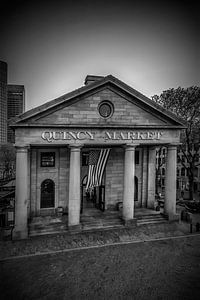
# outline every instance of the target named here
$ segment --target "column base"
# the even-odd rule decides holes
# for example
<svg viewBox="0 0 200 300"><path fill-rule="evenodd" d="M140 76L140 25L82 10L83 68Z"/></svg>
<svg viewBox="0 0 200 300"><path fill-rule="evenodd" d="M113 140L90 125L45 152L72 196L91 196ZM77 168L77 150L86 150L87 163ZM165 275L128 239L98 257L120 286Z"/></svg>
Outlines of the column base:
<svg viewBox="0 0 200 300"><path fill-rule="evenodd" d="M148 199L147 202L147 208L150 209L154 209L155 207L155 195L153 199Z"/></svg>
<svg viewBox="0 0 200 300"><path fill-rule="evenodd" d="M136 227L137 225L137 220L138 219L135 218L127 220L123 219L123 223L125 227Z"/></svg>
<svg viewBox="0 0 200 300"><path fill-rule="evenodd" d="M82 224L79 224L75 225L68 225L67 228L70 233L80 233L78 232L82 231Z"/></svg>
<svg viewBox="0 0 200 300"><path fill-rule="evenodd" d="M27 239L28 237L28 228L14 228L13 232L12 239L15 240Z"/></svg>
<svg viewBox="0 0 200 300"><path fill-rule="evenodd" d="M168 221L171 222L180 221L180 215L178 214L169 214L163 213L164 217L167 218Z"/></svg>

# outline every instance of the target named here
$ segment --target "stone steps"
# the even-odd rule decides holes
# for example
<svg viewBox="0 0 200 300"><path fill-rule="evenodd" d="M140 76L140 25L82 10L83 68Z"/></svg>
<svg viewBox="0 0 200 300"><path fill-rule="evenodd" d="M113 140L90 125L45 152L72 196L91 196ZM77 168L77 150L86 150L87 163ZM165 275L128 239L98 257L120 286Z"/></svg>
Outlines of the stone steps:
<svg viewBox="0 0 200 300"><path fill-rule="evenodd" d="M92 202L84 202L83 205L83 209L94 208L95 206L96 205Z"/></svg>
<svg viewBox="0 0 200 300"><path fill-rule="evenodd" d="M85 230L99 229L112 228L116 228L123 227L123 222L120 218L116 218L116 217L114 218L106 219L86 220L82 221L82 229Z"/></svg>
<svg viewBox="0 0 200 300"><path fill-rule="evenodd" d="M138 226L143 225L153 224L162 223L166 223L168 222L166 218L162 215L160 214L153 214L149 215L145 215L136 217L137 219L137 224Z"/></svg>
<svg viewBox="0 0 200 300"><path fill-rule="evenodd" d="M114 213L106 214L108 213L103 213L102 217L97 216L83 215L81 217L81 230L86 231L101 230L123 228L123 220L118 216ZM67 220L64 222L55 222L47 224L42 223L33 223L29 224L29 236L34 236L52 234L68 232L67 224ZM136 216L138 226L151 224L166 223L168 222L164 216L160 214L149 214L147 215L142 215Z"/></svg>
<svg viewBox="0 0 200 300"><path fill-rule="evenodd" d="M58 222L60 223L46 224L47 225L41 224L33 224L29 225L29 236L35 236L49 234L58 233L67 232L67 225L64 223Z"/></svg>
<svg viewBox="0 0 200 300"><path fill-rule="evenodd" d="M83 232L84 231L86 231L98 229L103 229L116 228L123 227L123 224L121 219L111 215L111 218L108 216L102 219L91 217L82 217L81 224ZM29 236L35 236L48 234L52 234L66 232L68 231L67 224L68 223L59 222L58 223L42 224L29 224Z"/></svg>

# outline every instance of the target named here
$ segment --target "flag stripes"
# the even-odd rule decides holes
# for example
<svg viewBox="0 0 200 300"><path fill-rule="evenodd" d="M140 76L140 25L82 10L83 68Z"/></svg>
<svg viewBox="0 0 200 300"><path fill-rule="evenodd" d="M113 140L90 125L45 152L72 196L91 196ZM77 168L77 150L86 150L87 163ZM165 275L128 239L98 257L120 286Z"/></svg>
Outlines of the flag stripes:
<svg viewBox="0 0 200 300"><path fill-rule="evenodd" d="M88 176L87 180L86 189L87 190L96 186L100 186L101 184L103 175L107 160L109 155L110 149L101 149L100 151L98 150L94 150L90 151L89 156L89 161Z"/></svg>

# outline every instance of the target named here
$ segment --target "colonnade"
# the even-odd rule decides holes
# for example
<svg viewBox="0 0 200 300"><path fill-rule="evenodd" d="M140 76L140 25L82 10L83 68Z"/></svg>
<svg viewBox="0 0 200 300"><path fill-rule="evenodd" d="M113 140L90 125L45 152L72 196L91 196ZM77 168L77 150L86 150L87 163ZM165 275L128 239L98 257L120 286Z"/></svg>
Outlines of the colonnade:
<svg viewBox="0 0 200 300"><path fill-rule="evenodd" d="M29 192L28 171L29 166L28 159L28 147L16 147L16 190L15 213L15 221L14 238L18 239L27 238L28 234L27 224L28 214L27 210L29 197L28 196ZM81 146L75 145L70 147L70 161L69 184L68 224L69 228L76 226L76 227L80 227L80 206L81 202L80 185L80 174L81 169L80 162ZM125 223L134 223L134 190L135 186L134 182L135 170L135 150L137 145L128 144L125 146L124 167L124 178L123 201L123 208L122 215ZM164 211L168 216L170 220L176 217L176 145L169 145L166 163L166 174L165 197L165 204ZM148 187L146 195L148 198L147 207L152 208L155 198L155 165L156 155L155 146L149 146L148 163L148 172L147 176L148 180Z"/></svg>

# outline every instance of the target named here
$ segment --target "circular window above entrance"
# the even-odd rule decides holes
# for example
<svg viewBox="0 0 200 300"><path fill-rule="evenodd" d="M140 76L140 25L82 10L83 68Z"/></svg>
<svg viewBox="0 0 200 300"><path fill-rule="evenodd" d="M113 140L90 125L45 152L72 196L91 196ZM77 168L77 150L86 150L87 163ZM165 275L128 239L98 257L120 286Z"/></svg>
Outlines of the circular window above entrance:
<svg viewBox="0 0 200 300"><path fill-rule="evenodd" d="M100 116L104 118L108 118L112 116L114 109L114 107L112 103L108 101L104 101L100 103L98 109Z"/></svg>

